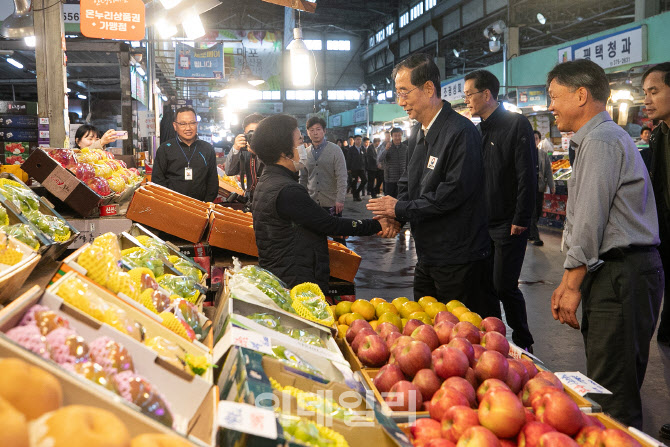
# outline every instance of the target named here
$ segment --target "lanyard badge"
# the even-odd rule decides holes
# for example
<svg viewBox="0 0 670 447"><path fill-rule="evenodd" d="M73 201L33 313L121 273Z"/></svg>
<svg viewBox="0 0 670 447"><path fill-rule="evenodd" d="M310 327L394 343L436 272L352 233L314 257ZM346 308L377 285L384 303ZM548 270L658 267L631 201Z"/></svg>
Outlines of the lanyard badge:
<svg viewBox="0 0 670 447"><path fill-rule="evenodd" d="M185 167L185 174L184 176L185 180L192 180L193 178L193 172L192 168L187 167L186 169Z"/></svg>
<svg viewBox="0 0 670 447"><path fill-rule="evenodd" d="M190 162L194 155L196 151L197 146L197 142L194 143L193 151L190 158L186 157L186 155L179 141L179 139L177 139L178 146L179 146L187 162L187 166L184 171L184 179L188 181L194 180L193 179L193 170L190 166Z"/></svg>

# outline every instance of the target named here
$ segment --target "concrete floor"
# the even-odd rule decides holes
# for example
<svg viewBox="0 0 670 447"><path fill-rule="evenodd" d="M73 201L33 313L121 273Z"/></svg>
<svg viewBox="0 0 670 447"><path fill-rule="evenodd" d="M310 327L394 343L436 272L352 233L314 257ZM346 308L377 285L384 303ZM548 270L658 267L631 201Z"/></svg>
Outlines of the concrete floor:
<svg viewBox="0 0 670 447"><path fill-rule="evenodd" d="M526 298L529 325L535 339L534 354L553 371L580 371L586 374L586 363L581 332L553 320L550 309L550 301L553 290L560 282L563 272L564 255L560 251L561 232L541 230L541 236L545 244L542 248L528 244L520 281L520 288ZM348 246L363 257L356 279L357 298L370 299L377 296L388 299L403 296L412 297L412 282L416 256L413 240L408 231L394 239L382 239L375 237L349 238ZM658 439L658 431L663 424L670 423L670 347L659 345L654 338L651 343L649 363L642 391L644 415L644 432ZM372 214L365 209L366 198L361 202L353 202L348 196L343 216L354 218L369 218ZM577 317L581 322L581 307Z"/></svg>

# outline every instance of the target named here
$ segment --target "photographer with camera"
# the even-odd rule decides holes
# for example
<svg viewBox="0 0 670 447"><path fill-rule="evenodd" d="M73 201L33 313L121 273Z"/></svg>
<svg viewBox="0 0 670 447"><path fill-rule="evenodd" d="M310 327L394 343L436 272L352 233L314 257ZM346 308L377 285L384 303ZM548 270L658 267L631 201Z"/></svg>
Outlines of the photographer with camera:
<svg viewBox="0 0 670 447"><path fill-rule="evenodd" d="M249 143L254 132L258 124L264 117L257 112L246 117L243 122L243 127L244 133L237 135L234 141L234 145L225 158L225 174L229 176L239 175L242 186L246 193L245 196L247 200L251 200L252 195L263 169L263 164L256 156Z"/></svg>

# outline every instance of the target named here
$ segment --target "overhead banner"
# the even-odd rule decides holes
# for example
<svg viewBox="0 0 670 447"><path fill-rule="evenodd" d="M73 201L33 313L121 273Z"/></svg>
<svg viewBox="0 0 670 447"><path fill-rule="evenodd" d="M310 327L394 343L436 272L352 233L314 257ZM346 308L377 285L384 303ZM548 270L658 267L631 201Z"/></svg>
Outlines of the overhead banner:
<svg viewBox="0 0 670 447"><path fill-rule="evenodd" d="M135 41L145 39L145 7L142 0L81 0L80 7L80 28L83 35L90 38L125 40Z"/></svg>
<svg viewBox="0 0 670 447"><path fill-rule="evenodd" d="M642 62L647 60L647 32L646 25L642 25L637 27L604 36L598 38L575 44L569 47L562 48L558 50L558 63L580 59L585 59L593 61L604 69Z"/></svg>
<svg viewBox="0 0 670 447"><path fill-rule="evenodd" d="M456 80L447 82L442 81L441 86L441 99L447 101L451 102L463 99L464 93L464 77Z"/></svg>
<svg viewBox="0 0 670 447"><path fill-rule="evenodd" d="M517 88L517 107L521 108L524 107L531 107L536 106L547 107L547 96L546 87L542 86L538 86L536 87L521 87Z"/></svg>
<svg viewBox="0 0 670 447"><path fill-rule="evenodd" d="M175 78L198 79L222 79L224 75L223 43L216 44L208 48L198 49L182 43L178 43L175 49Z"/></svg>

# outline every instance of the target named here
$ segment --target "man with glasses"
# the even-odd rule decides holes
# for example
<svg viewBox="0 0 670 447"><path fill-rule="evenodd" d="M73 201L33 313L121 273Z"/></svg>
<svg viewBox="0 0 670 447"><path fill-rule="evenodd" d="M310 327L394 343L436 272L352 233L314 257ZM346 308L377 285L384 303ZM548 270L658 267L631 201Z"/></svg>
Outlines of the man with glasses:
<svg viewBox="0 0 670 447"><path fill-rule="evenodd" d="M472 115L481 117L479 128L482 135L483 154L486 177L486 197L488 216L488 231L492 240L493 258L492 280L495 291L504 308L506 321L513 331L512 340L519 346L532 352L533 338L528 326L526 307L524 297L518 286L518 282L525 254L531 219L535 203L535 192L537 188L537 151L531 124L523 115L507 111L502 104L498 104L499 80L487 70L477 70L466 75L464 85L465 101Z"/></svg>
<svg viewBox="0 0 670 447"><path fill-rule="evenodd" d="M243 133L236 136L234 142L233 146L225 158L225 173L229 176L239 175L241 184L246 192L247 199L250 199L252 195L259 178L262 173L263 165L256 156L250 144L253 133L260 122L264 118L262 114L254 113L245 117L243 124Z"/></svg>
<svg viewBox="0 0 670 447"><path fill-rule="evenodd" d="M218 195L218 179L215 150L210 144L198 139L197 130L197 119L195 111L189 107L181 107L176 112L173 127L177 133L177 137L164 143L157 149L153 167L152 181L155 183L198 200L209 202L213 201Z"/></svg>
<svg viewBox="0 0 670 447"><path fill-rule="evenodd" d="M410 118L418 121L411 131L408 141L407 167L398 181L398 199L389 195L371 200L367 206L375 215L395 219L400 222L409 222L415 242L418 261L415 269L414 298L430 295L445 303L456 298L481 316L500 315L500 309L494 296L484 288L489 282L485 281L490 250L486 216L484 172L480 136L472 122L454 111L449 103L440 99L440 71L430 55L417 53L410 56L398 64L393 71L398 105L404 109Z"/></svg>

